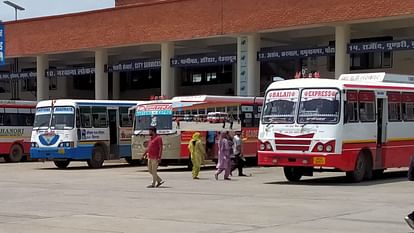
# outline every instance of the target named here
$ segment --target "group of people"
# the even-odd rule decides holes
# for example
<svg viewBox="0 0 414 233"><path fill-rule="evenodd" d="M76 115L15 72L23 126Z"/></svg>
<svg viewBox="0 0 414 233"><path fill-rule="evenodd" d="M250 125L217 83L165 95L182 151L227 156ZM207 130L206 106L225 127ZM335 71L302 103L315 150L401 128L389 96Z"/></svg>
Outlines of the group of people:
<svg viewBox="0 0 414 233"><path fill-rule="evenodd" d="M216 166L217 170L215 174L215 179L218 180L218 176L224 171L224 180L230 180L229 176L231 175L233 171L237 168L240 176L247 176L243 172L244 162L245 160L241 152L242 140L239 135L242 134L238 131L234 136L230 136L229 132L225 131L220 133L219 137L218 146L218 162ZM204 159L206 155L205 147L202 141L200 133L196 132L193 136L188 146L190 152L192 164L193 165L192 174L193 179L199 179L198 177L201 165L204 163Z"/></svg>
<svg viewBox="0 0 414 233"><path fill-rule="evenodd" d="M217 170L214 175L217 181L219 176L224 170L224 180L230 180L230 176L235 169L238 169L238 176L247 176L243 173L243 169L245 160L242 154L242 145L241 132L237 131L233 137L227 130L219 134L218 147L218 157ZM143 158L147 159L148 163L148 171L152 176L153 179L151 184L146 187L151 188L160 187L164 182L157 174L158 165L162 157L163 147L163 142L161 137L157 133L156 128L150 128L149 133L151 138L148 143L147 149L143 155ZM193 134L192 139L189 143L188 148L191 156L192 168L192 179L199 179L199 174L201 166L204 162L204 158L206 157L206 153L205 146L202 141L201 134L197 132Z"/></svg>

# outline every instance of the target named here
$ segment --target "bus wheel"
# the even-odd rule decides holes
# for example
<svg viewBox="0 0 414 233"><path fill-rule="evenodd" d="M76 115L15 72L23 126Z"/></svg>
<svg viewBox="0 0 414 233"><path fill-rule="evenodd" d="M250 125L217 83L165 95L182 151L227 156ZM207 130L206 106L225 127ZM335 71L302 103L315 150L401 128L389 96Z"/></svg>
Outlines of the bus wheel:
<svg viewBox="0 0 414 233"><path fill-rule="evenodd" d="M141 165L142 164L141 160L137 159L132 159L132 157L125 157L126 162L130 165L135 166Z"/></svg>
<svg viewBox="0 0 414 233"><path fill-rule="evenodd" d="M300 180L303 174L303 172L301 168L299 167L284 167L284 173L287 180L292 182L296 182Z"/></svg>
<svg viewBox="0 0 414 233"><path fill-rule="evenodd" d="M6 155L5 158L6 162L18 162L22 160L23 154L23 150L21 146L17 144L16 144L12 146L10 150L9 155Z"/></svg>
<svg viewBox="0 0 414 233"><path fill-rule="evenodd" d="M54 163L56 166L57 167L61 169L63 169L67 168L70 163L70 160L64 160L60 161L54 161Z"/></svg>
<svg viewBox="0 0 414 233"><path fill-rule="evenodd" d="M102 147L98 146L97 146L93 148L92 155L92 159L88 160L87 162L89 167L92 168L101 168L103 164L105 157L105 153Z"/></svg>
<svg viewBox="0 0 414 233"><path fill-rule="evenodd" d="M368 161L367 156L366 156L362 153L360 153L356 162L355 167L353 171L346 172L346 175L348 179L353 182L360 182L366 177L368 165Z"/></svg>

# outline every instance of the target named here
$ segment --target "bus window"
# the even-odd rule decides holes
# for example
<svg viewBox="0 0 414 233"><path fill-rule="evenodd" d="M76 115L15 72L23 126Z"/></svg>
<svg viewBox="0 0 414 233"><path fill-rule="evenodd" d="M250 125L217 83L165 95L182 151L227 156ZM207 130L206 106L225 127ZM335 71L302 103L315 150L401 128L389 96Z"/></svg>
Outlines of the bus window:
<svg viewBox="0 0 414 233"><path fill-rule="evenodd" d="M90 128L92 127L91 120L91 108L89 107L80 107L81 125L82 128Z"/></svg>
<svg viewBox="0 0 414 233"><path fill-rule="evenodd" d="M403 120L406 121L414 121L414 93L403 93L402 96L402 112Z"/></svg>
<svg viewBox="0 0 414 233"><path fill-rule="evenodd" d="M107 123L107 108L105 107L92 107L92 117L93 127L96 128L106 128L108 127Z"/></svg>
<svg viewBox="0 0 414 233"><path fill-rule="evenodd" d="M388 99L388 120L391 122L401 121L401 93L395 92L389 92L387 93Z"/></svg>
<svg viewBox="0 0 414 233"><path fill-rule="evenodd" d="M132 127L132 119L133 118L129 117L128 108L126 107L120 107L119 110L120 126L123 127Z"/></svg>
<svg viewBox="0 0 414 233"><path fill-rule="evenodd" d="M345 107L344 112L345 110L344 121L346 123L350 123L357 122L359 121L358 112L358 95L357 91L348 90L346 93L346 98Z"/></svg>
<svg viewBox="0 0 414 233"><path fill-rule="evenodd" d="M375 104L374 99L375 101L375 96L374 92L368 91L362 91L358 93L359 105L359 115L361 122L373 122L376 120L375 111Z"/></svg>
<svg viewBox="0 0 414 233"><path fill-rule="evenodd" d="M1 108L0 111L0 126L4 126L4 109Z"/></svg>

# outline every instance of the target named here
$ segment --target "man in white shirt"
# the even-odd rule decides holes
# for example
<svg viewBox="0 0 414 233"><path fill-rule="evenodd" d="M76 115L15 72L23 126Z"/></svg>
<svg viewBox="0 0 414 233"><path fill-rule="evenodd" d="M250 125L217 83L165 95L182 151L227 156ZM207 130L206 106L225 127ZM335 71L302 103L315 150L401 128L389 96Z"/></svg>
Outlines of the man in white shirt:
<svg viewBox="0 0 414 233"><path fill-rule="evenodd" d="M235 161L235 166L233 166L232 171L234 171L237 167L238 171L238 175L241 176L245 176L247 175L243 174L243 169L245 160L242 154L241 155L242 149L242 141L240 137L241 133L240 131L237 131L233 138L233 153Z"/></svg>

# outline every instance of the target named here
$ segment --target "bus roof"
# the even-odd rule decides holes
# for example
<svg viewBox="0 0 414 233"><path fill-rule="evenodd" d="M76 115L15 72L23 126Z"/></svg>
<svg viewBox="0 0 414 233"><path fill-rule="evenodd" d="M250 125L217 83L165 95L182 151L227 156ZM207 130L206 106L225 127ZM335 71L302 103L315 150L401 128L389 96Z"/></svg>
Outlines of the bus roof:
<svg viewBox="0 0 414 233"><path fill-rule="evenodd" d="M210 103L208 102L215 103L238 103L245 104L262 103L264 98L260 97L253 97L233 96L229 96L207 95L197 95L195 96L181 96L172 98L172 102L197 102Z"/></svg>
<svg viewBox="0 0 414 233"><path fill-rule="evenodd" d="M137 105L137 104L145 102L146 101L133 101L125 100L127 101L121 100L88 100L68 99L59 99L57 100L50 100L40 101L37 106L37 107L50 106L52 105L52 101L53 101L53 105L58 105L62 106L63 105L67 105L72 106L70 105L100 106L123 106L127 107Z"/></svg>
<svg viewBox="0 0 414 233"><path fill-rule="evenodd" d="M162 100L155 100L137 104L137 105L164 104L172 104L173 108L180 108L184 109L218 107L236 105L241 105L256 104L263 105L264 97L251 97L229 96L207 95L197 95L195 96L183 96L173 97L172 99ZM129 109L134 109L137 107L135 106Z"/></svg>
<svg viewBox="0 0 414 233"><path fill-rule="evenodd" d="M369 73L365 74L348 74L340 76L340 80L330 79L316 79L312 78L298 79L293 79L284 81L280 81L272 83L268 88L268 90L273 89L280 89L303 88L328 88L349 89L378 89L385 90L389 89L399 91L414 91L414 82L408 83L411 78L414 80L414 76L406 75L400 75L381 73Z"/></svg>
<svg viewBox="0 0 414 233"><path fill-rule="evenodd" d="M28 108L32 107L34 108L36 106L37 102L33 101L29 101L11 100L0 100L0 107L19 108Z"/></svg>

